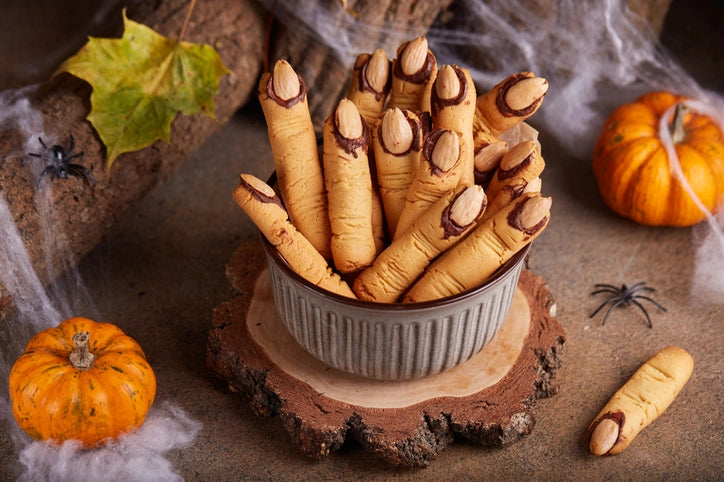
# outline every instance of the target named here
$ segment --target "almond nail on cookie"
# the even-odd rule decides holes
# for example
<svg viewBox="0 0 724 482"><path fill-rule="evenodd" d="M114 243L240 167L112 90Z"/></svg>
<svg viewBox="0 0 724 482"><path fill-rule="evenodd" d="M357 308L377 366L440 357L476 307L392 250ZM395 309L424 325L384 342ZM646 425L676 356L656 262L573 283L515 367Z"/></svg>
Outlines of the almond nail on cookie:
<svg viewBox="0 0 724 482"><path fill-rule="evenodd" d="M595 455L615 455L626 449L638 433L659 417L671 404L687 382L693 372L694 362L692 356L684 349L674 346L668 346L654 355L639 368L631 377L612 397L595 418L585 433L589 439L589 450Z"/></svg>
<svg viewBox="0 0 724 482"><path fill-rule="evenodd" d="M422 155L417 167L416 172L407 194L405 205L400 215L393 239L410 227L416 218L447 192L454 189L459 183L464 165L461 157L460 138L455 132L448 130L433 130L424 140Z"/></svg>
<svg viewBox="0 0 724 482"><path fill-rule="evenodd" d="M547 226L550 215L551 197L542 197L537 193L525 193L485 222L479 224L461 241L449 249L433 262L417 282L413 285L405 296L403 302L418 302L439 299L454 295L479 286L516 253L539 235Z"/></svg>
<svg viewBox="0 0 724 482"><path fill-rule="evenodd" d="M383 49L377 49L371 54L365 53L358 55L355 62L348 92L346 97L354 103L365 120L371 132L376 128L382 115L391 86L391 63Z"/></svg>
<svg viewBox="0 0 724 482"><path fill-rule="evenodd" d="M540 152L539 144L535 141L525 141L514 146L507 152L506 152L487 187L486 193L492 202L505 185L516 184L522 182L526 183L539 176L543 171L545 166L545 162Z"/></svg>
<svg viewBox="0 0 724 482"><path fill-rule="evenodd" d="M250 174L241 174L240 184L232 194L237 203L246 213L266 238L280 253L295 272L310 282L326 290L348 297L355 298L350 286L335 273L321 254L295 227L288 219L288 214L279 198L271 187L263 181Z"/></svg>
<svg viewBox="0 0 724 482"><path fill-rule="evenodd" d="M327 201L323 175L318 153L316 136L309 111L306 86L303 80L285 60L278 60L275 65L272 73L264 73L260 81L258 96L266 119L268 134L277 175L279 188L291 221L297 228L325 258L331 259L330 243L331 235L327 211Z"/></svg>
<svg viewBox="0 0 724 482"><path fill-rule="evenodd" d="M530 181L520 180L506 184L502 188L495 197L489 204L484 214L481 219L481 222L485 222L489 218L524 193L541 192L542 185L542 181L539 176Z"/></svg>
<svg viewBox="0 0 724 482"><path fill-rule="evenodd" d="M397 57L393 60L392 71L392 82L388 108L397 107L401 109L407 109L417 112L430 112L430 97L432 86L437 74L437 61L435 56L428 48L428 41L423 35L398 46Z"/></svg>
<svg viewBox="0 0 724 482"><path fill-rule="evenodd" d="M502 140L486 132L480 131L474 136L474 156L473 160L474 168L474 179L476 184L487 187L503 157L509 148L508 142Z"/></svg>
<svg viewBox="0 0 724 482"><path fill-rule="evenodd" d="M424 270L432 260L456 242L470 230L485 210L486 200L484 190L479 186L460 186L455 191L451 191L441 198L419 217L412 226L390 244L377 258L372 265L360 273L353 283L353 290L359 299L387 303L396 302L403 293Z"/></svg>
<svg viewBox="0 0 724 482"><path fill-rule="evenodd" d="M476 110L475 131L487 131L496 136L533 115L539 108L548 90L548 81L530 72L521 72L509 76L488 91L478 96L476 103Z"/></svg>
<svg viewBox="0 0 724 482"><path fill-rule="evenodd" d="M323 162L326 188L329 205L329 219L332 231L331 246L332 255L336 269L343 273L352 273L371 265L377 253L372 224L372 189L370 169L368 157L369 137L368 129L365 122L354 103L345 98L340 101L332 114L326 121L323 127Z"/></svg>
<svg viewBox="0 0 724 482"><path fill-rule="evenodd" d="M406 196L416 172L421 153L423 137L423 130L422 123L418 116L411 111L394 108L385 111L377 134L373 139L373 147L376 170L377 182L380 190L388 232L394 235L400 215L406 203Z"/></svg>

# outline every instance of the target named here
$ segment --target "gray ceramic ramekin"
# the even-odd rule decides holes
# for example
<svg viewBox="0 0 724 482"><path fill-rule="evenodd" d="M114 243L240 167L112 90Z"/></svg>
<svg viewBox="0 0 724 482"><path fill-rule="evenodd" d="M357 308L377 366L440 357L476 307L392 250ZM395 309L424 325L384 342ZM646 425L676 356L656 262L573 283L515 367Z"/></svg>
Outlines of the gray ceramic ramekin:
<svg viewBox="0 0 724 482"><path fill-rule="evenodd" d="M273 294L280 317L291 334L312 356L333 367L352 374L380 380L403 380L423 377L439 373L461 364L480 351L494 336L507 316L525 257L530 249L528 245L507 262L492 278L478 288L445 299L411 304L370 302L351 299L320 289L294 272L274 247L261 235L268 263Z"/></svg>

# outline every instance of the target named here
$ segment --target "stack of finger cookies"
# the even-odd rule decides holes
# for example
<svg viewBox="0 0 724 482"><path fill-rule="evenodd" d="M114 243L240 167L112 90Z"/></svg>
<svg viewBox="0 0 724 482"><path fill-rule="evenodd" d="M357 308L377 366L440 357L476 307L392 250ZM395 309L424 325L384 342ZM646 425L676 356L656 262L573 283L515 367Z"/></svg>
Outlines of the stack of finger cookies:
<svg viewBox="0 0 724 482"><path fill-rule="evenodd" d="M439 65L424 36L401 44L393 61L381 50L357 56L347 96L339 102L323 126L323 145L319 149L308 106L306 84L287 61L279 60L260 80L258 95L265 116L277 177L276 187L245 173L233 197L296 273L319 287L350 298L383 303L414 303L450 297L481 285L504 264L545 229L550 217L551 197L542 197L540 176L545 164L534 131L524 123L540 106L549 86L546 80L526 71L512 75L478 96L469 71L456 65Z"/></svg>

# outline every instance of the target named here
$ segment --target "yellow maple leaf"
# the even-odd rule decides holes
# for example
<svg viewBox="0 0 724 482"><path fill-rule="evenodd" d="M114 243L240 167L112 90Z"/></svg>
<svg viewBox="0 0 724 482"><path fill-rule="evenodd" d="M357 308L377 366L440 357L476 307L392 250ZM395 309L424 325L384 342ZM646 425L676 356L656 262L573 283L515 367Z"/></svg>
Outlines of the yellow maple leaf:
<svg viewBox="0 0 724 482"><path fill-rule="evenodd" d="M186 115L201 113L214 118L214 101L220 78L229 71L223 64L218 54L211 46L181 41L165 37L145 26L128 19L123 10L124 32L121 39L91 38L75 55L64 62L56 73L67 72L86 81L92 86L91 109L88 119L97 131L107 150L106 163L108 170L118 155L144 148L158 139L169 141L171 123L179 112Z"/></svg>

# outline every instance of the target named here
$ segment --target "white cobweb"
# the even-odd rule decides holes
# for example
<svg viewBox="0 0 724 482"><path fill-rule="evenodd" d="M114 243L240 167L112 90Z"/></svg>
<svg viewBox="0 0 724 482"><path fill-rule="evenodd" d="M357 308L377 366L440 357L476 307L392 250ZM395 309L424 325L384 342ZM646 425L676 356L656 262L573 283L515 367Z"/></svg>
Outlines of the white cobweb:
<svg viewBox="0 0 724 482"><path fill-rule="evenodd" d="M201 423L192 419L180 408L168 402L164 402L159 406L152 407L142 426L135 432L127 434L101 448L90 450L79 450L77 442L67 441L58 447L42 442L33 442L26 446L20 454L20 462L25 469L18 480L23 482L48 481L69 482L96 481L100 480L124 482L129 481L181 481L182 479L175 471L171 463L166 456L168 452L185 448L191 445L201 427Z"/></svg>

